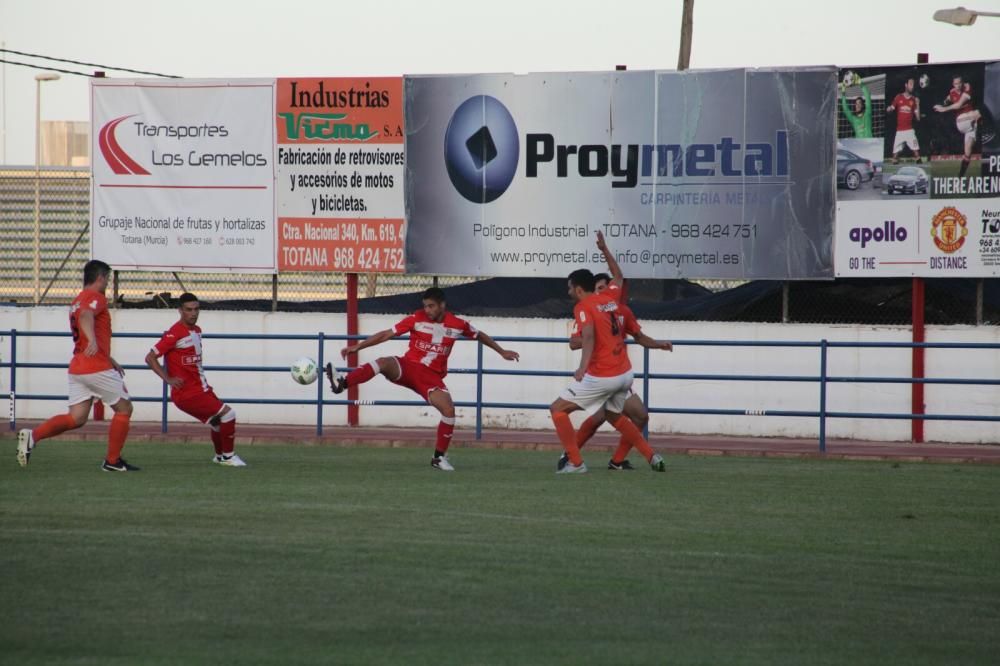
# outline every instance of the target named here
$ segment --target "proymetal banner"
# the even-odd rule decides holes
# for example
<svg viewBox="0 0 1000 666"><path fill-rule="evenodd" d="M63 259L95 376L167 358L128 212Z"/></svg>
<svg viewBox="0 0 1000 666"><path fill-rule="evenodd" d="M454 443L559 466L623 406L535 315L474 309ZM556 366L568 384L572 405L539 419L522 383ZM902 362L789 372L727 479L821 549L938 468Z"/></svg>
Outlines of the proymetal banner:
<svg viewBox="0 0 1000 666"><path fill-rule="evenodd" d="M256 272L275 272L274 175L274 80L136 80L96 79L91 83L93 179L91 230L91 256L105 261L117 269Z"/></svg>
<svg viewBox="0 0 1000 666"><path fill-rule="evenodd" d="M563 276L582 266L601 268L601 258L594 248L594 233L601 229L628 276L667 278L827 278L833 275L832 243L835 208L835 153L836 71L833 67L786 70L746 70L405 77L407 272L438 274Z"/></svg>

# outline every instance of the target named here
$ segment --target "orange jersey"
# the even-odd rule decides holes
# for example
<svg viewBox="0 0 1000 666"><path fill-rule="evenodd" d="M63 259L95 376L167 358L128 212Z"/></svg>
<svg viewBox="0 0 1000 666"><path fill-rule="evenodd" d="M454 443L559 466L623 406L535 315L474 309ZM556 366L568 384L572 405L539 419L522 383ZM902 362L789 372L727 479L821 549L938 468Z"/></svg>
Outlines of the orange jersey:
<svg viewBox="0 0 1000 666"><path fill-rule="evenodd" d="M113 369L110 353L111 341L111 320L105 296L98 292L85 289L72 301L69 318L74 345L73 356L69 365L69 374L89 374ZM94 356L86 356L84 352L90 342L78 321L82 310L88 310L94 313L94 330L98 350Z"/></svg>
<svg viewBox="0 0 1000 666"><path fill-rule="evenodd" d="M578 303L574 309L575 324L581 332L588 327L592 327L594 332L594 348L586 372L594 377L610 377L624 374L632 369L625 345L626 319L624 307L618 304L614 297L602 293L590 295Z"/></svg>

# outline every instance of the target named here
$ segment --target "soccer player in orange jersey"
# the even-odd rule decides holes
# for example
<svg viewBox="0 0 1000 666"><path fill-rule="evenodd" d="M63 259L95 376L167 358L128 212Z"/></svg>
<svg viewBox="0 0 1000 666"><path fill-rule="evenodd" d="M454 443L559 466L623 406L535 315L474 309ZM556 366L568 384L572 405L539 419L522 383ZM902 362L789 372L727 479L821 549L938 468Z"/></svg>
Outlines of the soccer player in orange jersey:
<svg viewBox="0 0 1000 666"><path fill-rule="evenodd" d="M574 311L574 318L580 328L583 349L579 366L574 375L574 382L561 393L559 398L549 406L552 419L569 461L558 473L584 473L588 470L582 459L569 414L580 409L591 411L603 407L608 422L625 437L628 445L637 448L645 457L654 471L665 471L665 463L659 454L655 454L634 423L621 415L630 391L633 375L625 344L625 333L632 334L645 346L664 348L664 344L648 338L638 330L635 322L611 296L595 293L594 275L588 269L579 269L570 274L568 280L569 294L577 302Z"/></svg>
<svg viewBox="0 0 1000 666"><path fill-rule="evenodd" d="M634 314L624 305L624 274L607 245L602 233L597 231L597 247L602 253L612 275L601 273L595 274L595 293L604 293L614 298L634 322ZM587 416L576 431L577 447L582 448L590 440L599 428L606 421L604 409L600 408ZM623 408L623 414L631 420L641 432L648 422L648 412L642 400L631 390ZM627 455L631 447L623 434L617 448L608 464L608 469L618 471L629 471L635 469L627 459ZM582 348L579 326L575 321L569 343L571 349L578 350ZM557 471L562 469L568 461L568 456L563 453L557 464ZM657 343L656 348L672 351L672 344L668 342ZM639 328L637 320L634 327Z"/></svg>
<svg viewBox="0 0 1000 666"><path fill-rule="evenodd" d="M200 313L200 304L196 296L186 292L178 298L180 319L167 331L148 353L145 360L150 369L171 387L171 401L182 411L210 426L211 437L215 450L213 462L229 467L245 467L246 463L234 452L236 421L236 412L217 397L205 376L202 365L202 346L201 329L197 324ZM159 363L159 357L165 357L165 367Z"/></svg>
<svg viewBox="0 0 1000 666"><path fill-rule="evenodd" d="M124 371L110 354L112 328L105 293L112 267L100 260L91 260L85 265L83 275L84 288L71 304L69 319L75 349L68 370L69 413L54 416L34 429L24 429L19 432L17 454L17 460L21 466L26 466L37 443L43 440L82 426L86 423L93 399L98 398L110 406L115 413L110 423L107 452L100 469L111 472L139 471L120 456L129 430L132 405L123 380Z"/></svg>

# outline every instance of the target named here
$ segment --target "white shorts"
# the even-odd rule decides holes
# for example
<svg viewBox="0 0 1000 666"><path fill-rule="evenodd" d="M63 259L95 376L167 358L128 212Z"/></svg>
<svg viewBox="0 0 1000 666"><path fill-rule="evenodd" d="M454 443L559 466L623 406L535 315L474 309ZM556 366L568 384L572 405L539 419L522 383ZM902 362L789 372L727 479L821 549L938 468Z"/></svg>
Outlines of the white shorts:
<svg viewBox="0 0 1000 666"><path fill-rule="evenodd" d="M116 370L111 369L95 373L83 374L68 374L68 404L71 406L96 397L111 407L122 399L130 399L122 377Z"/></svg>
<svg viewBox="0 0 1000 666"><path fill-rule="evenodd" d="M959 132L967 138L971 136L974 140L977 127L977 121L980 114L974 110L973 111L969 111L956 117L956 126Z"/></svg>
<svg viewBox="0 0 1000 666"><path fill-rule="evenodd" d="M585 375L582 381L575 382L562 391L560 398L575 404L588 413L592 413L603 407L608 411L616 413L622 413L625 402L631 394L631 388L633 381L633 371L611 377L596 377L589 374Z"/></svg>
<svg viewBox="0 0 1000 666"><path fill-rule="evenodd" d="M905 145L908 145L912 151L919 151L919 146L914 129L910 129L908 130L902 130L895 133L893 149L892 152L895 154L900 152Z"/></svg>

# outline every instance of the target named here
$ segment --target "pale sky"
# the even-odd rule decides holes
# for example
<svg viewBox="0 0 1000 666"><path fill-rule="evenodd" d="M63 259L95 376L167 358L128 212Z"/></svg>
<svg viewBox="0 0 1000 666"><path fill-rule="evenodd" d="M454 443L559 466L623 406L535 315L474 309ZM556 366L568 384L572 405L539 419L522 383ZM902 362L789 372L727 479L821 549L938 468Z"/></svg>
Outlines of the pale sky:
<svg viewBox="0 0 1000 666"><path fill-rule="evenodd" d="M0 0L0 38L5 48L94 63L199 78L298 76L349 76L484 72L576 71L609 70L622 63L630 69L673 69L677 62L681 0L577 0L573 2L506 0L487 3L473 0L399 0L266 2L261 0ZM960 28L932 21L934 9L956 7L955 0L696 0L691 68L902 64L914 62L917 51L929 52L931 62L1000 59L1000 18L981 17L974 26ZM35 75L39 71L1 63L0 164L34 164ZM42 83L42 120L89 120L88 78L63 74L59 81ZM974 10L1000 12L1000 0L966 0ZM0 54L6 60L41 62L10 54ZM133 76L109 71L110 76Z"/></svg>

